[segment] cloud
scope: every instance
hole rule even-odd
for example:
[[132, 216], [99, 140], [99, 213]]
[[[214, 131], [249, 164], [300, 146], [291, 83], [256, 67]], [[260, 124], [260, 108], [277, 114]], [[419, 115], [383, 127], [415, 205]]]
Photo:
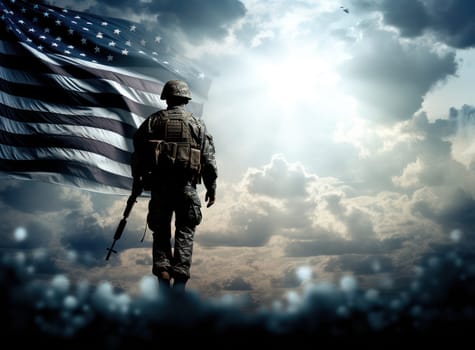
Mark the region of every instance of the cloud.
[[444, 228], [446, 232], [450, 232], [455, 229], [459, 229], [463, 232], [469, 233], [475, 231], [475, 201], [472, 195], [461, 188], [455, 187], [454, 188], [436, 189], [427, 190], [425, 194], [414, 201], [412, 208], [413, 212], [440, 224]]
[[270, 164], [262, 169], [251, 170], [246, 176], [247, 184], [247, 190], [251, 193], [259, 194], [278, 198], [289, 199], [293, 197], [305, 197], [307, 194], [307, 187], [314, 178], [307, 174], [301, 165], [297, 164], [289, 164], [282, 155], [276, 155], [272, 157]]
[[281, 235], [296, 237], [308, 237], [326, 231], [318, 227], [314, 227], [313, 218], [317, 203], [316, 192], [320, 189], [331, 192], [335, 191], [332, 183], [332, 179], [320, 178], [307, 172], [301, 164], [288, 162], [282, 155], [276, 155], [271, 158], [270, 163], [258, 168], [249, 169], [237, 186], [227, 187], [221, 191], [228, 192], [229, 202], [222, 204], [220, 226], [219, 230], [209, 227], [201, 228], [197, 240], [202, 246], [262, 246], [267, 244], [272, 236]]
[[395, 33], [379, 29], [374, 25], [360, 28], [361, 36], [351, 47], [351, 58], [342, 64], [340, 70], [346, 81], [345, 90], [357, 99], [360, 106], [359, 114], [370, 120], [386, 123], [393, 123], [398, 121], [410, 119], [414, 113], [420, 109], [425, 94], [439, 82], [443, 81], [456, 73], [457, 65], [454, 51], [435, 52], [431, 46], [418, 42], [402, 42]]
[[390, 238], [382, 240], [372, 239], [351, 240], [339, 239], [322, 239], [311, 241], [295, 241], [288, 243], [285, 249], [286, 255], [292, 257], [303, 257], [325, 255], [363, 254], [381, 254], [390, 253], [398, 249], [402, 248], [405, 239], [401, 238]]
[[293, 267], [287, 268], [281, 276], [277, 278], [272, 278], [270, 282], [273, 287], [278, 288], [295, 288], [301, 286], [302, 282], [311, 278], [312, 276], [312, 271], [310, 267], [304, 266], [299, 267]]
[[82, 5], [75, 2], [70, 5], [76, 8], [81, 8], [81, 10], [113, 17], [121, 17], [125, 19], [132, 19], [138, 21], [147, 21], [149, 26], [150, 25], [165, 31], [170, 35], [177, 31], [184, 33], [190, 42], [207, 39], [216, 40], [220, 40], [227, 36], [230, 26], [246, 14], [246, 8], [242, 2], [238, 0], [189, 0], [185, 2], [169, 0], [132, 2], [122, 0], [113, 2], [105, 0], [96, 0]]
[[394, 266], [391, 257], [383, 255], [372, 255], [368, 256], [352, 255], [345, 255], [331, 259], [327, 264], [325, 268], [326, 271], [336, 272], [347, 271], [360, 275], [365, 275], [372, 274], [394, 272]]
[[242, 277], [238, 276], [228, 280], [224, 282], [223, 288], [224, 290], [233, 291], [249, 291], [253, 289], [252, 285], [248, 282], [245, 281]]
[[386, 24], [396, 27], [400, 32], [402, 36], [412, 38], [421, 36], [427, 33], [431, 34], [439, 41], [456, 48], [469, 48], [475, 46], [475, 27], [473, 24], [475, 20], [475, 4], [469, 0], [461, 0], [445, 1], [443, 4], [435, 0], [407, 0], [399, 1], [383, 0], [376, 5], [376, 9], [382, 12]]
[[251, 209], [243, 207], [239, 207], [231, 212], [232, 218], [228, 228], [225, 231], [203, 232], [197, 237], [197, 242], [204, 246], [246, 246], [255, 247], [264, 245], [268, 242], [270, 238], [275, 232], [276, 226], [266, 214], [258, 213]]
[[[77, 207], [78, 203], [73, 200], [69, 200], [64, 197], [62, 187], [55, 184], [50, 184], [34, 181], [24, 181], [10, 180], [3, 180], [3, 184], [0, 190], [0, 200], [7, 205], [14, 209], [25, 212], [34, 212], [38, 213], [45, 212], [58, 211], [65, 207]], [[47, 198], [50, 200], [45, 200]]]

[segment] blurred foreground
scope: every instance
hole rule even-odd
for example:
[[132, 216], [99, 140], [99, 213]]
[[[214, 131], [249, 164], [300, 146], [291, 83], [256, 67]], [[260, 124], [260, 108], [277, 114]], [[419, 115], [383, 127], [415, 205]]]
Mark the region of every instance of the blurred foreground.
[[48, 254], [0, 253], [0, 270], [1, 336], [4, 341], [11, 340], [16, 347], [30, 343], [52, 347], [83, 347], [90, 344], [106, 349], [127, 348], [150, 344], [162, 344], [165, 337], [186, 342], [205, 336], [209, 341], [205, 344], [219, 343], [227, 348], [240, 344], [251, 343], [258, 338], [277, 344], [282, 340], [303, 341], [319, 341], [341, 342], [369, 341], [376, 346], [387, 340], [392, 341], [407, 339], [420, 339], [426, 344], [441, 337], [453, 337], [453, 342], [469, 339], [475, 330], [475, 261], [472, 254], [463, 256], [454, 250], [443, 256], [428, 256], [405, 289], [383, 294], [374, 289], [363, 290], [348, 282], [338, 288], [330, 283], [308, 284], [301, 295], [296, 294], [285, 302], [276, 301], [273, 308], [250, 311], [243, 302], [231, 297], [218, 300], [205, 300], [191, 290], [181, 294], [162, 295], [158, 292], [156, 280], [150, 277], [142, 281], [140, 295], [133, 297], [116, 290], [107, 281], [95, 286], [85, 282], [74, 284], [64, 275], [59, 274], [50, 279], [42, 279], [34, 277], [48, 260]]

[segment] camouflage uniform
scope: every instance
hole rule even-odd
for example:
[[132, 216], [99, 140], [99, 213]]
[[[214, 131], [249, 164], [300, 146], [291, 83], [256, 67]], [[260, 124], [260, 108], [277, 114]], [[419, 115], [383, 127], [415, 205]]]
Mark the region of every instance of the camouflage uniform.
[[[208, 206], [214, 203], [216, 188], [217, 170], [215, 158], [215, 150], [212, 136], [208, 133], [204, 121], [195, 117], [191, 113], [187, 112], [184, 105], [191, 97], [186, 85], [182, 82], [178, 81], [182, 89], [175, 94], [186, 98], [172, 104], [166, 96], [174, 93], [167, 90], [170, 84], [178, 82], [172, 81], [165, 85], [162, 94], [162, 99], [167, 99], [168, 108], [152, 114], [142, 124], [134, 135], [134, 154], [132, 164], [132, 168], [134, 179], [140, 179], [146, 189], [151, 191], [147, 221], [149, 227], [153, 232], [153, 273], [165, 284], [169, 284], [169, 278], [174, 278], [174, 286], [178, 284], [183, 286], [190, 277], [190, 268], [192, 260], [192, 251], [196, 226], [200, 224], [202, 217], [200, 200], [197, 191], [197, 184], [203, 183], [206, 189], [206, 199], [209, 199]], [[148, 142], [152, 139], [158, 139], [165, 142], [167, 146], [177, 140], [173, 135], [173, 128], [169, 126], [165, 135], [156, 135], [160, 124], [167, 118], [175, 118], [186, 132], [180, 139], [181, 143], [190, 144], [199, 150], [198, 164], [192, 169], [188, 167], [163, 166], [149, 172], [142, 155], [147, 152]], [[175, 224], [174, 247], [173, 254], [171, 242], [171, 223], [173, 214], [175, 214]], [[178, 163], [178, 158], [175, 153], [172, 163]]]

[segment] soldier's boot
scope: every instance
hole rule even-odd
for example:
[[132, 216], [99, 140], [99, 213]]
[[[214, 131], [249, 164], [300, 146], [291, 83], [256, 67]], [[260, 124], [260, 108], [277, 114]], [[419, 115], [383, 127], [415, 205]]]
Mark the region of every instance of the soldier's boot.
[[159, 271], [157, 278], [158, 278], [159, 286], [159, 290], [162, 292], [166, 293], [169, 291], [170, 287], [170, 274], [166, 271], [161, 271], [160, 273]]
[[183, 292], [185, 289], [186, 284], [188, 280], [188, 277], [178, 275], [174, 277], [173, 290], [179, 292]]

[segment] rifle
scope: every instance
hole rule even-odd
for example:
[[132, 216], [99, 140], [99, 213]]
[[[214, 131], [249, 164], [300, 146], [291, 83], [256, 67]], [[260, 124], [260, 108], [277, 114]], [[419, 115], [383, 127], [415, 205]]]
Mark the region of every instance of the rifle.
[[116, 241], [120, 239], [127, 222], [127, 219], [134, 205], [137, 201], [137, 199], [143, 191], [143, 187], [140, 181], [134, 180], [132, 191], [127, 201], [127, 204], [123, 214], [123, 217], [120, 222], [115, 232], [113, 239], [112, 245], [108, 248], [105, 249], [108, 251], [105, 260], [109, 260], [111, 253], [117, 253], [117, 251], [113, 249]]

